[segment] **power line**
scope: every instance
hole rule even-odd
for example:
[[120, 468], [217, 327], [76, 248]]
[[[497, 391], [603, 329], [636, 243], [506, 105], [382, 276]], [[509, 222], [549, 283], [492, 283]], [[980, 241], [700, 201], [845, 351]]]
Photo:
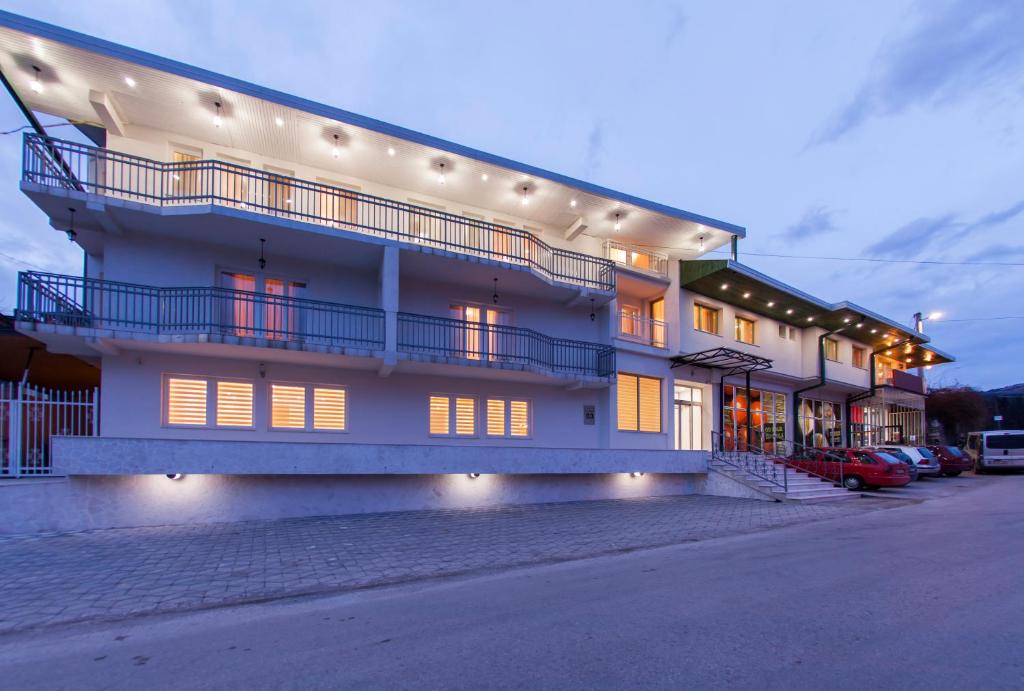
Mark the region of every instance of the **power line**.
[[[836, 261], [850, 261], [880, 263], [936, 265], [977, 266], [991, 266], [1024, 267], [1024, 262], [996, 262], [925, 260], [897, 259], [870, 258], [864, 257], [811, 256], [807, 255], [794, 255], [748, 252], [742, 254], [753, 256], [775, 258], [802, 259]], [[728, 254], [728, 251], [714, 250], [708, 253]], [[683, 249], [681, 248], [662, 248], [666, 249]]]
[[0, 256], [17, 265], [22, 265], [42, 271], [47, 271], [43, 267], [15, 256], [0, 251]]
[[932, 322], [932, 326], [940, 325], [944, 323], [955, 322], [994, 321], [992, 320], [1005, 320], [1024, 319], [1024, 315], [1015, 315], [1013, 316], [979, 317], [975, 318], [955, 319], [943, 319]]

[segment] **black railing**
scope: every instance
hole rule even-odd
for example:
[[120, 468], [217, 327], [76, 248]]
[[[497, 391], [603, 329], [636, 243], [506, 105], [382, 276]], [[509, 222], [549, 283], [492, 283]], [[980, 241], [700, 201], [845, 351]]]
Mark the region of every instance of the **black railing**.
[[345, 346], [379, 350], [384, 348], [384, 314], [382, 310], [293, 297], [215, 287], [157, 287], [35, 272], [21, 272], [19, 278], [17, 320], [61, 325], [157, 334], [212, 334], [290, 341], [319, 346]]
[[609, 378], [615, 370], [615, 351], [611, 346], [567, 339], [552, 338], [529, 329], [500, 325], [485, 324], [457, 319], [398, 313], [397, 347], [400, 352], [422, 353], [489, 364], [509, 363], [556, 372]]
[[27, 182], [88, 192], [161, 206], [212, 204], [233, 207], [456, 252], [525, 266], [553, 280], [600, 290], [614, 290], [614, 263], [610, 260], [547, 245], [529, 232], [388, 199], [216, 160], [198, 160], [168, 163], [30, 133], [24, 139], [22, 179]]

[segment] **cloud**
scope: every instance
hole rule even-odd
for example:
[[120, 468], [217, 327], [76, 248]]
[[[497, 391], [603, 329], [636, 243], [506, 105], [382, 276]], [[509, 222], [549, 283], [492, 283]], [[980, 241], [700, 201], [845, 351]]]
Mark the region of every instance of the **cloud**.
[[585, 158], [585, 171], [588, 176], [593, 175], [600, 167], [602, 158], [604, 151], [604, 124], [598, 121], [591, 129], [588, 135], [587, 140]]
[[975, 91], [1003, 82], [1015, 84], [1024, 65], [1024, 4], [1017, 0], [948, 0], [942, 3], [920, 3], [919, 20], [909, 32], [883, 45], [873, 67], [871, 77], [815, 138], [812, 145], [837, 141], [872, 117], [898, 114], [915, 105], [935, 105], [961, 99]]
[[1024, 246], [1012, 246], [1004, 244], [997, 244], [981, 250], [967, 257], [966, 261], [974, 262], [979, 261], [1013, 261], [1024, 256]]
[[791, 241], [802, 240], [833, 232], [838, 230], [834, 220], [835, 212], [822, 206], [808, 208], [799, 221], [787, 228], [783, 234], [784, 238]]
[[903, 225], [866, 248], [861, 254], [871, 257], [888, 257], [911, 258], [919, 256], [924, 249], [943, 236], [964, 225], [955, 221], [955, 214], [949, 214], [935, 218], [922, 217]]

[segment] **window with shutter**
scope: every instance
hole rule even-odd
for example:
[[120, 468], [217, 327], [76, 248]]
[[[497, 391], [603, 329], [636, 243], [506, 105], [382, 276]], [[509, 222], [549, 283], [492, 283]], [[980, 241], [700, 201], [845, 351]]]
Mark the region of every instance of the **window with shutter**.
[[661, 432], [661, 389], [662, 379], [622, 373], [617, 374], [618, 427], [619, 431]]
[[624, 431], [637, 431], [638, 427], [637, 406], [637, 376], [619, 373], [617, 379], [618, 429]]
[[218, 427], [253, 427], [253, 384], [246, 382], [224, 381], [216, 381], [216, 423]]
[[306, 423], [305, 406], [306, 392], [305, 387], [279, 384], [271, 384], [271, 427], [277, 429], [305, 429]]
[[505, 431], [506, 401], [498, 399], [487, 399], [487, 435], [501, 437], [505, 436]]
[[655, 378], [639, 377], [639, 411], [638, 415], [640, 432], [661, 432], [661, 380]]
[[166, 421], [167, 425], [194, 426], [205, 426], [207, 422], [207, 395], [208, 381], [203, 379], [167, 378]]
[[432, 435], [448, 435], [450, 430], [449, 419], [450, 399], [446, 396], [431, 396], [429, 400], [429, 433]]
[[486, 432], [489, 437], [523, 438], [530, 436], [530, 402], [526, 400], [511, 400], [488, 398], [486, 404]]
[[474, 436], [476, 432], [475, 428], [476, 406], [476, 398], [460, 397], [455, 400], [455, 432], [456, 436]]
[[346, 391], [342, 388], [313, 387], [313, 426], [315, 430], [334, 431], [346, 431]]

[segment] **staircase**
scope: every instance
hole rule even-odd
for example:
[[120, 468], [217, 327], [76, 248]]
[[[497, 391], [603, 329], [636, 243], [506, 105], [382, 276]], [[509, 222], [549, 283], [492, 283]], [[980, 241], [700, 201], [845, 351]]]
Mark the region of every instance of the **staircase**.
[[804, 503], [818, 503], [856, 499], [860, 497], [859, 493], [850, 491], [832, 482], [788, 465], [783, 458], [752, 447], [746, 451], [723, 451], [720, 444], [714, 444], [709, 463], [709, 471], [718, 473], [771, 500]]

